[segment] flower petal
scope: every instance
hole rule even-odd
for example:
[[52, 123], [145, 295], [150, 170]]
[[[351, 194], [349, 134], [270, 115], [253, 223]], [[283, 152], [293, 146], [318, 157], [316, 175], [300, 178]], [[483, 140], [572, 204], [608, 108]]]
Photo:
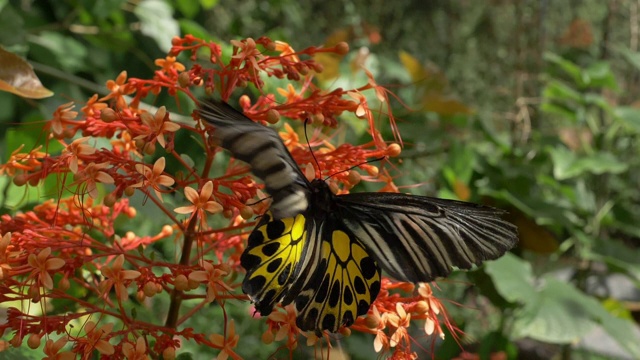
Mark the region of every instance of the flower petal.
[[49, 258], [45, 263], [45, 269], [50, 270], [56, 270], [62, 267], [66, 264], [65, 260], [58, 258]]

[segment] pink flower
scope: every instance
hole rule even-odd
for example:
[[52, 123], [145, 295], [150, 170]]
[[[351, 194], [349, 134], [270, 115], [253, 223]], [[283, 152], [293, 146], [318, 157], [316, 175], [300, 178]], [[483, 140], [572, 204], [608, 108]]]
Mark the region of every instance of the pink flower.
[[129, 281], [137, 278], [142, 274], [138, 271], [134, 270], [123, 270], [122, 267], [124, 263], [124, 255], [120, 254], [116, 258], [112, 265], [103, 267], [101, 270], [106, 279], [100, 283], [100, 287], [104, 295], [106, 295], [113, 285], [115, 287], [116, 295], [120, 302], [124, 302], [128, 299], [127, 286]]
[[192, 188], [190, 187], [185, 187], [185, 196], [192, 205], [175, 208], [174, 211], [180, 214], [199, 213], [201, 218], [204, 218], [204, 211], [214, 214], [222, 211], [223, 207], [217, 202], [210, 199], [213, 191], [213, 185], [212, 181], [208, 181], [201, 189], [200, 193]]
[[65, 265], [65, 260], [58, 258], [49, 258], [52, 249], [48, 247], [39, 252], [38, 254], [29, 254], [28, 259], [28, 264], [34, 269], [33, 274], [37, 274], [38, 282], [44, 286], [47, 289], [51, 290], [53, 287], [53, 280], [49, 272], [55, 270], [59, 269]]
[[136, 188], [151, 186], [155, 192], [156, 196], [162, 201], [163, 201], [160, 190], [160, 186], [165, 186], [169, 187], [175, 183], [174, 179], [167, 175], [162, 174], [164, 170], [166, 161], [164, 157], [161, 157], [154, 163], [153, 168], [143, 164], [136, 164], [135, 167], [137, 171], [145, 177], [145, 180], [130, 186]]

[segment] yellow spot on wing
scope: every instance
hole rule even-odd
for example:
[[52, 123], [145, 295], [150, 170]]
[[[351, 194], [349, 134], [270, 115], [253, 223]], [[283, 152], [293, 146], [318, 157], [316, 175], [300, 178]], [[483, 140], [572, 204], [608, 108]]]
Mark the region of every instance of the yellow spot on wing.
[[332, 244], [334, 252], [336, 253], [341, 262], [345, 262], [349, 259], [350, 255], [350, 240], [347, 234], [342, 231], [337, 230], [332, 233]]

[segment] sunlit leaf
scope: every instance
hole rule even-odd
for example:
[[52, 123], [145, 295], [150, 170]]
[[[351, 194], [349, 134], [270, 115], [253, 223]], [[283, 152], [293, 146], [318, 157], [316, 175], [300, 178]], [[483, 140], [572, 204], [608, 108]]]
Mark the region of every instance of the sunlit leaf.
[[631, 51], [631, 50], [625, 47], [620, 46], [615, 48], [617, 51], [622, 54], [625, 59], [638, 70], [640, 70], [640, 52], [635, 51]]
[[423, 99], [423, 109], [437, 113], [441, 115], [471, 114], [474, 112], [461, 101], [451, 96], [447, 96], [439, 93], [432, 92], [425, 95]]
[[411, 78], [414, 83], [417, 83], [426, 79], [428, 75], [423, 66], [418, 60], [407, 52], [401, 51], [399, 54], [400, 60], [404, 67], [410, 75]]
[[549, 150], [554, 164], [553, 172], [555, 179], [562, 180], [572, 178], [587, 173], [598, 174], [609, 173], [616, 174], [621, 173], [627, 170], [629, 165], [617, 159], [613, 154], [605, 152], [601, 152], [586, 156], [578, 156], [570, 150], [564, 147], [557, 147]]
[[629, 129], [636, 132], [640, 132], [640, 108], [620, 106], [614, 109], [614, 114], [617, 120], [621, 122]]
[[340, 73], [340, 67], [341, 57], [334, 54], [326, 53], [318, 53], [313, 56], [314, 60], [323, 66], [323, 71], [315, 74], [316, 78], [320, 81], [329, 81], [338, 77]]
[[547, 276], [543, 278], [544, 284], [538, 293], [537, 297], [532, 298], [527, 310], [531, 316], [518, 319], [514, 326], [518, 335], [552, 343], [571, 343], [587, 334], [594, 326], [599, 325], [621, 346], [631, 354], [633, 358], [638, 358], [640, 354], [640, 345], [633, 330], [633, 322], [613, 316], [594, 298], [578, 290], [570, 283]]
[[505, 299], [510, 302], [517, 303], [523, 303], [535, 296], [534, 279], [531, 264], [510, 253], [506, 253], [504, 256], [494, 261], [487, 262], [484, 266], [485, 271], [492, 279], [498, 293]]
[[39, 99], [52, 96], [53, 92], [44, 87], [34, 72], [32, 67], [23, 59], [12, 53], [0, 48], [0, 90], [10, 92], [22, 97]]
[[574, 342], [589, 333], [596, 325], [595, 314], [604, 311], [599, 303], [594, 299], [577, 290], [572, 284], [548, 276], [542, 279], [542, 285], [538, 291], [526, 300], [522, 315], [516, 319], [514, 326], [514, 332], [517, 337], [528, 337], [545, 342], [561, 344]]
[[561, 69], [567, 74], [573, 78], [576, 83], [581, 82], [582, 72], [579, 66], [572, 62], [563, 58], [556, 54], [547, 52], [543, 54], [543, 59], [556, 65]]
[[153, 39], [161, 50], [168, 52], [171, 48], [171, 41], [173, 37], [179, 35], [179, 28], [178, 23], [173, 17], [173, 10], [165, 1], [159, 0], [143, 0], [135, 7], [134, 12], [141, 22], [140, 31], [145, 35]]
[[590, 66], [583, 70], [583, 79], [585, 80], [582, 85], [587, 87], [608, 88], [608, 89], [617, 90], [618, 88], [616, 81], [609, 62], [601, 61], [591, 64]]

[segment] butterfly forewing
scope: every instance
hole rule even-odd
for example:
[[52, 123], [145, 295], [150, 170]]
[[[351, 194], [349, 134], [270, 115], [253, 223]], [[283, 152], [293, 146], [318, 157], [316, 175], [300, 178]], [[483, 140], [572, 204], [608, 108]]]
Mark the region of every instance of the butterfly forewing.
[[269, 214], [265, 214], [256, 228], [251, 234], [248, 240], [248, 245], [241, 257], [241, 264], [247, 271], [242, 287], [244, 292], [256, 303], [256, 309], [263, 315], [267, 315], [272, 311], [273, 307], [287, 292], [294, 282], [300, 270], [304, 252], [307, 245], [307, 235], [305, 229], [305, 218], [302, 214], [292, 218], [275, 220]]
[[425, 282], [449, 275], [454, 267], [468, 269], [484, 261], [497, 258], [513, 247], [517, 240], [515, 226], [499, 218], [501, 211], [488, 207], [464, 202], [393, 193], [355, 193], [336, 197], [338, 211], [345, 224], [375, 257], [386, 272], [396, 279], [415, 282]]
[[250, 164], [252, 172], [264, 181], [267, 192], [274, 198], [270, 210], [273, 216], [277, 219], [294, 216], [308, 209], [308, 194], [309, 184], [278, 135], [276, 131], [268, 127], [257, 124], [224, 102], [212, 100], [202, 101], [199, 112], [202, 119], [215, 127], [214, 138], [220, 143], [222, 147], [230, 151], [234, 157]]

